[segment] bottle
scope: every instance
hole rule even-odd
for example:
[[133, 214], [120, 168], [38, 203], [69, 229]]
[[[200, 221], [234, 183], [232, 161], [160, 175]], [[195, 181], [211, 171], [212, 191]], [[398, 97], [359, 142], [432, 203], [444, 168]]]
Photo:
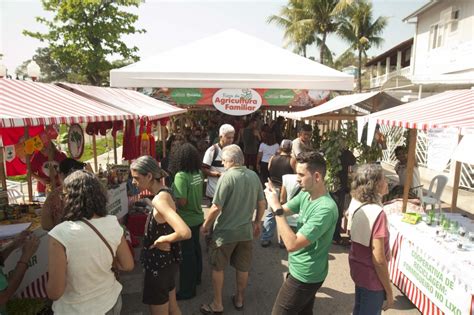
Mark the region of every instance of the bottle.
[[103, 177], [103, 174], [104, 172], [101, 164], [99, 164], [98, 171], [98, 177], [101, 178]]

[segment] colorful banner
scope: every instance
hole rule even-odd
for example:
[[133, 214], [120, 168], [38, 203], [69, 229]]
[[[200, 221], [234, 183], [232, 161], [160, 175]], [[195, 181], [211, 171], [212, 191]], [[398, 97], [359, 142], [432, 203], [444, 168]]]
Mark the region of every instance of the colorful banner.
[[[266, 107], [273, 106], [312, 107], [324, 103], [327, 99], [329, 95], [329, 91], [309, 90], [275, 89], [251, 89], [259, 94], [262, 100], [261, 106]], [[215, 88], [175, 88], [160, 92], [165, 94], [160, 97], [169, 98], [178, 105], [184, 106], [205, 105], [209, 106], [213, 104], [213, 98], [216, 92], [221, 89]]]

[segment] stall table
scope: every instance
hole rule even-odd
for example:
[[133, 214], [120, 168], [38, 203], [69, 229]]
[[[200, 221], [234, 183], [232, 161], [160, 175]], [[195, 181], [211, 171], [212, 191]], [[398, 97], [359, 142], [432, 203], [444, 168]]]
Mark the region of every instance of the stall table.
[[[37, 236], [40, 240], [40, 244], [37, 251], [32, 257], [28, 263], [29, 267], [24, 277], [22, 282], [16, 292], [16, 295], [21, 298], [47, 298], [46, 290], [47, 276], [48, 250], [48, 232], [39, 227], [33, 229], [33, 234]], [[120, 219], [128, 213], [128, 203], [126, 183], [122, 183], [115, 187], [108, 189], [108, 197], [107, 210], [109, 214], [115, 215]], [[4, 271], [6, 275], [14, 269], [21, 255], [21, 248], [18, 248], [11, 253], [5, 262]]]
[[[443, 238], [435, 232], [441, 228], [429, 226], [424, 222], [413, 225], [401, 221], [402, 214], [391, 214], [388, 216], [390, 231], [390, 244], [392, 251], [392, 259], [389, 265], [390, 279], [411, 301], [423, 314], [440, 314], [469, 315], [473, 314], [474, 298], [474, 242], [467, 237], [460, 238], [451, 234]], [[449, 220], [458, 222], [468, 232], [474, 232], [474, 221], [457, 214], [444, 214]], [[461, 238], [462, 249], [457, 248]]]

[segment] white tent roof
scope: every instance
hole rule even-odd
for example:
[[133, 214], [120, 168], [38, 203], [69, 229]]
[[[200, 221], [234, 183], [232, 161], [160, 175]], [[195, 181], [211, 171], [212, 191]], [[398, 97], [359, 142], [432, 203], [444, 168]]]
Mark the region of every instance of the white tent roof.
[[162, 53], [158, 55], [110, 72], [110, 85], [114, 87], [157, 87], [180, 88], [262, 88], [285, 89], [353, 90], [353, 76], [335, 70], [254, 37], [235, 30], [228, 30], [223, 32]]
[[281, 115], [284, 117], [297, 120], [307, 119], [307, 118], [320, 115], [338, 110], [343, 108], [350, 107], [359, 112], [366, 114], [371, 112], [354, 105], [364, 101], [378, 94], [380, 92], [370, 92], [368, 93], [362, 93], [338, 96], [323, 104], [307, 110], [297, 112], [285, 113]]

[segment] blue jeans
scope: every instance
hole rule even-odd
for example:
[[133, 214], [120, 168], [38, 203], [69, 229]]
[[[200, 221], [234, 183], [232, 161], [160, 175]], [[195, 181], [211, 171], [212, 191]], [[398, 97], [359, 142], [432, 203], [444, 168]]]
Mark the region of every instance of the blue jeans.
[[[273, 210], [269, 207], [268, 206], [267, 213], [264, 217], [263, 226], [262, 230], [261, 241], [271, 241], [273, 238], [275, 231], [276, 225], [276, 221], [273, 215], [272, 211]], [[279, 197], [280, 194], [280, 188], [276, 188], [276, 192]]]
[[353, 311], [353, 315], [380, 315], [382, 310], [383, 303], [385, 299], [385, 290], [377, 291], [373, 291], [366, 289], [362, 287], [356, 286], [355, 291], [355, 303]]
[[276, 226], [276, 221], [271, 211], [269, 213], [265, 215], [263, 223], [262, 233], [261, 237], [261, 241], [267, 241], [267, 240], [271, 241], [273, 238]]

